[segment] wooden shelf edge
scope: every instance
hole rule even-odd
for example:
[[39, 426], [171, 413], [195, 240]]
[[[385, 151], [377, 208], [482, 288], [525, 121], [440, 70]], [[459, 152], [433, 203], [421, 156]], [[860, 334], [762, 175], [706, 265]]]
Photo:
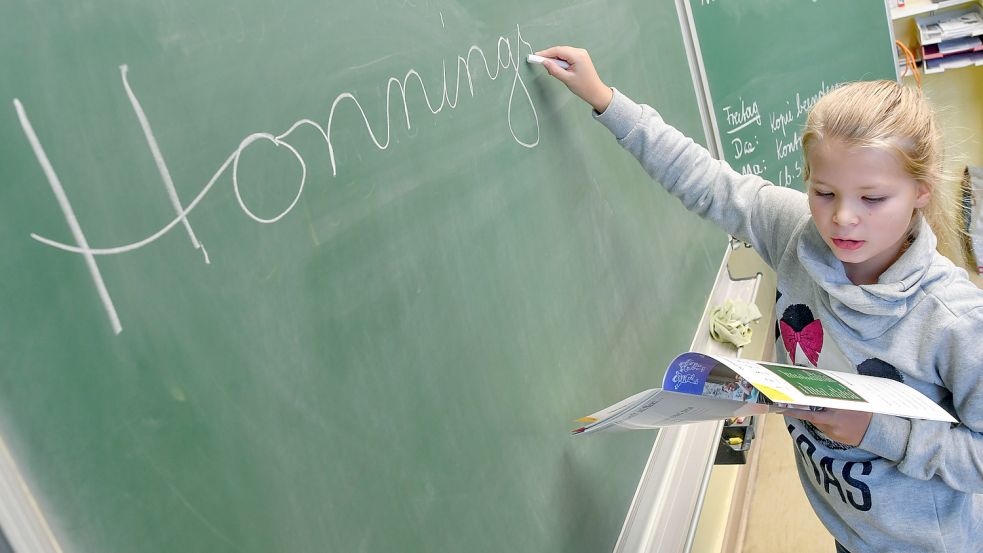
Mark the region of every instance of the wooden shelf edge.
[[958, 6], [964, 4], [977, 3], [972, 0], [946, 0], [941, 2], [900, 8], [896, 7], [891, 7], [890, 12], [892, 20], [899, 20], [946, 8]]

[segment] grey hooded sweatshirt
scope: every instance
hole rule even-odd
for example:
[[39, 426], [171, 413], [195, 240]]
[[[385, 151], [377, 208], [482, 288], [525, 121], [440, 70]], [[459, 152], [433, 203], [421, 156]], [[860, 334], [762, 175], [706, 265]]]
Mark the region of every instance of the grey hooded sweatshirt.
[[663, 121], [653, 108], [637, 104], [615, 89], [613, 101], [603, 114], [595, 115], [638, 160], [646, 171], [690, 210], [722, 227], [725, 231], [751, 244], [778, 275], [777, 323], [776, 334], [779, 356], [794, 364], [894, 378], [918, 390], [949, 411], [961, 423], [953, 424], [875, 414], [861, 444], [853, 448], [830, 439], [808, 422], [786, 417], [802, 485], [815, 511], [836, 540], [852, 552], [983, 552], [983, 327], [983, 292], [966, 279], [966, 273], [935, 251], [936, 239], [928, 224], [920, 222], [915, 241], [872, 285], [853, 285], [812, 222], [805, 193], [773, 185], [754, 175], [741, 175]]

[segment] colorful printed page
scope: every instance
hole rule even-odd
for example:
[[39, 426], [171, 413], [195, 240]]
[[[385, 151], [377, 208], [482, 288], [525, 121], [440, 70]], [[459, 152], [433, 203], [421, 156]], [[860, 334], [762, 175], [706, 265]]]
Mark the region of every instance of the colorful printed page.
[[719, 358], [721, 362], [732, 368], [772, 401], [777, 403], [872, 412], [911, 418], [957, 422], [949, 413], [915, 389], [894, 380], [851, 373], [840, 372], [729, 358]]
[[577, 420], [585, 425], [572, 432], [576, 434], [608, 430], [648, 429], [708, 420], [721, 420], [732, 417], [762, 414], [768, 411], [768, 406], [750, 401], [752, 389], [743, 389], [740, 384], [742, 380], [734, 371], [710, 356], [689, 352], [676, 357], [666, 372], [662, 389], [657, 388], [643, 391], [602, 410]]

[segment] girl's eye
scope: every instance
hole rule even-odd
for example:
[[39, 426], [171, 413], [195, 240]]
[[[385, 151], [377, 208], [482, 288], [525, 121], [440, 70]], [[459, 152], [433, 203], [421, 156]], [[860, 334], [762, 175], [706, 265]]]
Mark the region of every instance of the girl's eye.
[[882, 202], [888, 198], [886, 197], [864, 197], [863, 200], [868, 203], [877, 203]]
[[817, 197], [828, 198], [832, 198], [834, 194], [830, 192], [826, 192], [814, 191], [814, 193]]

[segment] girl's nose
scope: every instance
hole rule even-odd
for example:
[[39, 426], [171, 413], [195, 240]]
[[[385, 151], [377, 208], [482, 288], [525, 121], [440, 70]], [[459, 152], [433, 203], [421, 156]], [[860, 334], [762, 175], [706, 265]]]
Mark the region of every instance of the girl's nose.
[[833, 216], [833, 222], [838, 225], [845, 226], [851, 226], [856, 224], [860, 221], [854, 210], [850, 209], [844, 202], [835, 207], [835, 210]]

